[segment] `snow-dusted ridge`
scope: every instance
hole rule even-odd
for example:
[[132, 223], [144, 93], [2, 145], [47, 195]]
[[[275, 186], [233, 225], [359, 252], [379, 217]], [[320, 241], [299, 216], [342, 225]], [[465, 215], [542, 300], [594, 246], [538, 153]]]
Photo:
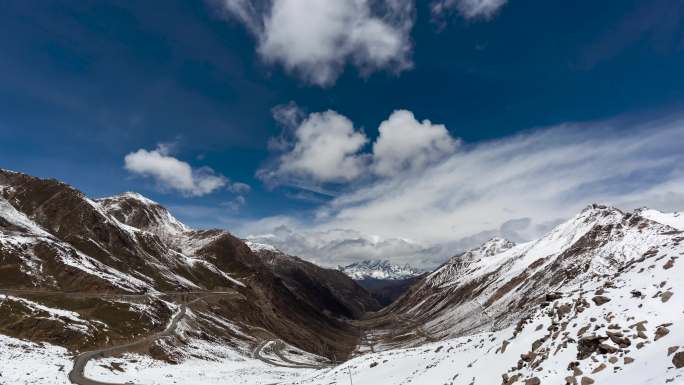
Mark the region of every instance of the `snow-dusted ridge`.
[[649, 219], [659, 223], [664, 224], [679, 230], [684, 230], [684, 213], [680, 212], [665, 213], [660, 211], [646, 208], [642, 208], [635, 211], [635, 213]]
[[255, 242], [247, 240], [243, 241], [252, 251], [257, 252], [263, 251], [280, 252], [277, 248], [271, 245], [262, 243]]
[[94, 201], [100, 208], [120, 222], [141, 230], [150, 232], [168, 241], [179, 237], [192, 230], [177, 219], [165, 208], [158, 203], [138, 193], [132, 192], [124, 192], [122, 194], [110, 197], [100, 198]]
[[429, 276], [407, 296], [386, 310], [385, 320], [395, 318], [400, 322], [389, 329], [371, 331], [363, 340], [377, 352], [358, 357], [331, 371], [300, 382], [315, 384], [342, 382], [351, 372], [355, 384], [397, 384], [401, 383], [434, 384], [625, 384], [630, 385], [684, 383], [684, 282], [679, 278], [684, 272], [684, 232], [673, 227], [673, 215], [641, 210], [629, 214], [608, 206], [592, 205], [537, 240], [517, 245], [509, 243], [491, 254], [492, 242], [457, 256]]
[[392, 264], [389, 260], [367, 260], [358, 262], [345, 266], [339, 266], [338, 269], [350, 277], [355, 280], [371, 279], [386, 280], [397, 280], [410, 278], [422, 274], [421, 271], [407, 264], [403, 265]]

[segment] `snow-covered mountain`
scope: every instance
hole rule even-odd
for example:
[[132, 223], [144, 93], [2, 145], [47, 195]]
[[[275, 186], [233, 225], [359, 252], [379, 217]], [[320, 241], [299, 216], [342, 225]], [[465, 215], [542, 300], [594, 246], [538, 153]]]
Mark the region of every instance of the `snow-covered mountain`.
[[312, 378], [311, 383], [343, 381], [345, 371], [350, 371], [355, 384], [443, 383], [494, 384], [651, 384], [684, 383], [684, 281], [678, 278], [684, 273], [684, 265], [678, 260], [684, 256], [684, 227], [678, 223], [679, 214], [644, 210], [628, 213], [611, 207], [592, 205], [538, 240], [517, 245], [498, 239], [456, 256], [427, 277], [396, 302], [365, 322], [368, 331], [358, 351], [370, 353], [352, 360], [336, 370]]
[[402, 265], [393, 264], [386, 260], [366, 260], [354, 263], [344, 266], [339, 266], [338, 269], [350, 277], [355, 280], [373, 279], [382, 280], [402, 280], [420, 275], [422, 272], [408, 264]]
[[[13, 356], [21, 353], [22, 346], [32, 346], [36, 351], [77, 353], [103, 347], [139, 341], [138, 351], [158, 360], [180, 362], [191, 358], [213, 360], [229, 356], [274, 361], [260, 355], [267, 341], [272, 355], [287, 355], [284, 349], [300, 352], [297, 357], [325, 361], [323, 356], [344, 357], [353, 350], [359, 332], [342, 320], [367, 312], [365, 305], [375, 301], [352, 280], [335, 270], [316, 269], [317, 274], [307, 274], [306, 266], [293, 264], [285, 271], [278, 271], [239, 239], [222, 230], [197, 230], [185, 226], [160, 205], [138, 194], [130, 193], [94, 200], [67, 184], [0, 169], [0, 336], [0, 350]], [[329, 303], [315, 295], [320, 287], [347, 294], [345, 299], [355, 306], [353, 310], [345, 308], [344, 303], [324, 307]], [[318, 281], [325, 275], [335, 274], [335, 280]], [[41, 349], [41, 344], [53, 344], [55, 348]], [[43, 383], [28, 376], [27, 383]], [[66, 382], [67, 367], [60, 376]], [[9, 375], [3, 368], [2, 375], [5, 380]]]
[[[126, 345], [125, 354], [93, 359], [82, 370], [95, 380], [112, 383], [203, 384], [238, 383], [324, 384], [349, 383], [351, 377], [355, 385], [435, 384], [578, 384], [639, 385], [684, 383], [684, 248], [684, 222], [681, 214], [642, 209], [629, 212], [593, 204], [537, 240], [519, 244], [498, 238], [453, 257], [429, 275], [381, 261], [350, 265], [361, 279], [397, 281], [412, 276], [412, 287], [390, 305], [376, 312], [366, 292], [340, 271], [324, 269], [265, 245], [246, 243], [221, 230], [194, 230], [182, 224], [160, 205], [133, 192], [94, 201], [64, 183], [0, 170], [0, 363], [1, 381], [14, 384], [70, 384], [68, 374], [79, 352]], [[349, 360], [336, 366], [324, 357]]]

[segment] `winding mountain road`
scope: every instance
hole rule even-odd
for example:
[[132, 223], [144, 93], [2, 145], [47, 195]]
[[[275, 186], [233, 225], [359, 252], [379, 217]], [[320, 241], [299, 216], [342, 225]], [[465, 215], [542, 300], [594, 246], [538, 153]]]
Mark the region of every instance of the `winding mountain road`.
[[204, 296], [195, 299], [185, 304], [179, 304], [179, 310], [172, 318], [166, 328], [162, 331], [145, 337], [136, 341], [119, 345], [94, 350], [83, 352], [76, 356], [74, 361], [74, 365], [68, 376], [69, 379], [72, 383], [80, 385], [130, 385], [130, 382], [126, 384], [103, 382], [87, 378], [84, 371], [87, 364], [91, 359], [107, 357], [113, 354], [125, 352], [133, 348], [145, 345], [153, 342], [158, 339], [175, 334], [178, 325], [185, 315], [188, 306], [196, 302], [204, 299], [210, 296], [223, 295], [233, 295], [237, 292], [227, 291], [219, 292], [203, 292]]
[[[296, 362], [286, 357], [281, 351], [287, 346], [281, 341], [272, 339], [262, 341], [253, 352], [253, 357], [262, 361], [270, 365], [289, 368], [310, 369], [321, 369], [329, 367], [330, 364], [323, 363], [317, 364]], [[262, 354], [262, 352], [266, 347], [272, 345], [273, 353], [285, 364], [271, 359]]]

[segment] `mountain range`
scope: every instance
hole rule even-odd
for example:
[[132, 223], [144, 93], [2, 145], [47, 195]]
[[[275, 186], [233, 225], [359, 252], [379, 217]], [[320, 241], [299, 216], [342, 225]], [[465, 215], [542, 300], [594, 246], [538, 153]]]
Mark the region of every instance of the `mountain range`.
[[[680, 260], [684, 255], [684, 215], [642, 208], [629, 213], [610, 206], [591, 205], [538, 239], [520, 244], [496, 237], [473, 249], [458, 253], [434, 271], [423, 274], [407, 266], [398, 267], [386, 262], [367, 262], [329, 270], [264, 244], [244, 241], [223, 230], [194, 230], [174, 218], [164, 207], [134, 192], [96, 200], [61, 182], [0, 169], [0, 363], [0, 382], [15, 384], [171, 383], [320, 384], [346, 383], [363, 384], [675, 384], [684, 382], [684, 271]], [[413, 280], [392, 300], [384, 302], [362, 283], [368, 279], [387, 281]]]
[[414, 284], [419, 281], [423, 272], [407, 264], [403, 265], [393, 264], [386, 260], [366, 260], [343, 266], [339, 266], [338, 269], [346, 274], [364, 288], [376, 299], [378, 303], [384, 307], [395, 301]]
[[339, 266], [338, 269], [350, 277], [355, 280], [361, 280], [369, 278], [383, 280], [399, 280], [414, 277], [420, 275], [421, 271], [407, 264], [403, 265], [392, 264], [389, 260], [366, 260], [354, 263], [344, 266]]

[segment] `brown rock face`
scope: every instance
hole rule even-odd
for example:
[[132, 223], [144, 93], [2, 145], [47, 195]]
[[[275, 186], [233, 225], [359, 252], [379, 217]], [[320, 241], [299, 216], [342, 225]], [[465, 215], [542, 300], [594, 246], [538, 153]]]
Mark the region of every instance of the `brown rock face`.
[[654, 340], [656, 341], [661, 338], [668, 334], [669, 334], [669, 330], [667, 327], [661, 326], [656, 329]]
[[537, 377], [533, 377], [533, 378], [528, 379], [525, 381], [525, 385], [539, 385], [541, 384], [541, 380]]
[[618, 349], [612, 346], [607, 344], [601, 343], [600, 345], [599, 343], [598, 349], [601, 354], [610, 354], [614, 353], [618, 351]]
[[684, 367], [684, 352], [678, 352], [673, 356], [672, 361], [673, 365], [678, 369]]
[[672, 297], [674, 293], [671, 292], [671, 291], [667, 291], [663, 293], [662, 293], [660, 297], [662, 302], [664, 303], [668, 301]]
[[618, 345], [621, 348], [626, 348], [630, 346], [631, 342], [628, 338], [623, 336], [622, 333], [616, 332], [612, 332], [608, 331], [607, 334], [611, 341]]
[[606, 337], [592, 336], [587, 336], [589, 337], [584, 337], [579, 340], [577, 346], [578, 351], [577, 358], [578, 360], [582, 360], [587, 358], [591, 356], [595, 352], [599, 349], [599, 346], [603, 340], [607, 339]]
[[277, 277], [283, 280], [286, 286], [295, 291], [306, 300], [322, 310], [348, 318], [357, 319], [367, 312], [379, 310], [381, 306], [371, 295], [368, 291], [363, 288], [345, 274], [337, 270], [323, 268], [297, 257], [288, 255], [278, 251], [260, 250], [255, 253], [261, 258]]

